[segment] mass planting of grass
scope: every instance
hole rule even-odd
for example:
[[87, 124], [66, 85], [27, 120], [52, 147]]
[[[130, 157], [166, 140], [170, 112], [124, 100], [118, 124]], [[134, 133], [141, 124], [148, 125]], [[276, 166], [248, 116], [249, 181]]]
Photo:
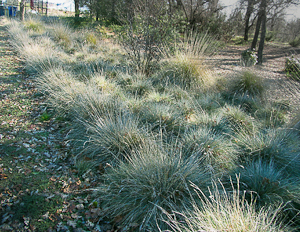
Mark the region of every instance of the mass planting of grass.
[[[127, 230], [154, 231], [164, 230], [187, 231], [291, 231], [300, 225], [299, 216], [300, 204], [299, 200], [300, 184], [298, 180], [300, 164], [299, 121], [291, 120], [295, 115], [293, 105], [283, 104], [263, 98], [268, 89], [263, 79], [248, 70], [232, 78], [215, 76], [205, 64], [205, 56], [211, 53], [214, 42], [207, 34], [190, 36], [177, 42], [176, 51], [168, 52], [166, 48], [163, 56], [151, 73], [143, 73], [133, 65], [121, 46], [111, 40], [101, 39], [101, 34], [83, 29], [79, 30], [72, 29], [61, 22], [49, 23], [31, 18], [23, 23], [11, 21], [7, 28], [11, 38], [11, 44], [24, 62], [26, 69], [53, 110], [52, 114], [68, 122], [67, 139], [76, 156], [76, 164], [81, 173], [101, 167], [102, 172], [101, 179], [94, 191], [94, 197], [98, 207], [121, 227]], [[46, 113], [41, 115], [41, 120], [47, 120], [50, 116]]]

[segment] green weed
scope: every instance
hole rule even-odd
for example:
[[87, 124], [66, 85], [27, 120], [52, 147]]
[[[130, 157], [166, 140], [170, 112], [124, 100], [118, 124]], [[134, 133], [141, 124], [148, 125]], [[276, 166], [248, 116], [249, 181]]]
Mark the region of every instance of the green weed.
[[300, 44], [300, 37], [299, 36], [294, 39], [290, 41], [289, 40], [289, 44], [293, 47], [298, 47]]
[[86, 34], [86, 42], [92, 46], [95, 47], [97, 44], [97, 39], [96, 35], [90, 32]]
[[173, 96], [171, 94], [167, 93], [161, 93], [154, 91], [153, 91], [149, 93], [146, 99], [146, 101], [155, 102], [169, 103], [170, 102], [173, 100]]
[[56, 211], [63, 202], [63, 199], [57, 196], [47, 201], [46, 202], [46, 197], [36, 194], [31, 195], [29, 194], [24, 194], [20, 200], [21, 204], [20, 202], [18, 205], [14, 206], [14, 219], [16, 219], [20, 221], [24, 221], [27, 217], [31, 220], [31, 224], [35, 225], [36, 229], [41, 231], [46, 230], [51, 226], [55, 226], [55, 222], [51, 222], [50, 220], [44, 221], [46, 220], [40, 220], [41, 215], [45, 215], [47, 213], [51, 215], [52, 214], [56, 213]]
[[47, 112], [46, 111], [41, 114], [43, 115], [40, 115], [40, 121], [43, 121], [41, 122], [45, 121], [49, 121], [51, 117], [51, 115]]

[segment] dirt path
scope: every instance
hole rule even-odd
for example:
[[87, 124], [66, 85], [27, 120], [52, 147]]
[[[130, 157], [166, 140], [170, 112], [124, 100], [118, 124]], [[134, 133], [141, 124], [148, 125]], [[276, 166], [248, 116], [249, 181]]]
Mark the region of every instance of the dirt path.
[[284, 71], [285, 63], [286, 58], [294, 54], [299, 57], [300, 53], [300, 48], [294, 48], [290, 46], [286, 45], [286, 46], [268, 43], [267, 43], [264, 49], [263, 60], [263, 65], [257, 65], [250, 68], [246, 68], [240, 65], [240, 59], [242, 51], [246, 50], [251, 45], [245, 46], [240, 46], [236, 45], [228, 46], [221, 50], [218, 54], [214, 56], [209, 58], [209, 61], [214, 64], [213, 68], [217, 75], [224, 75], [230, 78], [246, 70], [253, 72], [260, 76], [264, 78], [267, 89], [267, 97], [278, 100], [287, 100], [291, 102], [297, 109], [300, 109], [300, 104], [299, 100], [300, 94], [300, 84], [289, 80], [288, 79]]
[[[283, 71], [286, 57], [288, 57], [293, 54], [298, 55], [300, 54], [300, 48], [294, 48], [290, 46], [267, 44], [264, 49], [263, 60], [263, 66], [255, 66], [257, 69], [269, 72], [268, 75], [270, 78], [278, 73], [284, 76], [284, 72]], [[214, 67], [217, 72], [222, 73], [229, 73], [235, 71], [240, 71], [244, 68], [240, 64], [240, 59], [242, 51], [246, 50], [249, 46], [245, 46], [231, 45], [233, 46], [228, 46], [223, 49], [216, 55], [210, 58], [210, 60], [214, 61], [215, 65]]]

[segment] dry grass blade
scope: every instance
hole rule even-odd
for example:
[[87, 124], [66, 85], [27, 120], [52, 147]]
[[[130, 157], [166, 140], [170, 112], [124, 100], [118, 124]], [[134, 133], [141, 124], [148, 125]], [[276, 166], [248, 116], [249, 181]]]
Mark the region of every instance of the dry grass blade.
[[253, 202], [248, 203], [242, 195], [240, 195], [239, 189], [234, 189], [230, 192], [218, 190], [216, 186], [214, 188], [210, 193], [209, 198], [205, 197], [201, 189], [194, 184], [195, 191], [197, 191], [201, 200], [201, 204], [194, 204], [192, 209], [185, 212], [178, 212], [172, 215], [166, 212], [168, 219], [167, 223], [172, 227], [172, 231], [177, 232], [183, 232], [206, 231], [212, 232], [219, 231], [227, 231], [238, 232], [242, 231], [253, 232], [263, 232], [268, 231], [273, 232], [286, 231], [290, 231], [290, 228], [286, 227], [276, 218], [280, 210], [280, 206], [276, 209], [270, 208], [262, 208], [257, 211]]

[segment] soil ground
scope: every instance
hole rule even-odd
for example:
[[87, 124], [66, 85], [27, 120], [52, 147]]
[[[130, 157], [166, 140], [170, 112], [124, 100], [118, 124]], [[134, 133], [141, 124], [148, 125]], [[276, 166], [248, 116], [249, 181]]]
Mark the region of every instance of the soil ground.
[[217, 75], [227, 76], [229, 78], [233, 77], [246, 70], [253, 72], [264, 79], [264, 81], [267, 91], [267, 95], [266, 97], [278, 100], [288, 100], [298, 109], [300, 109], [300, 104], [299, 99], [300, 95], [299, 91], [300, 87], [299, 83], [288, 79], [286, 74], [284, 71], [286, 58], [292, 55], [296, 57], [300, 57], [300, 48], [294, 48], [288, 45], [267, 42], [264, 48], [263, 57], [263, 65], [257, 65], [247, 68], [242, 66], [240, 61], [242, 52], [250, 47], [250, 45], [228, 45], [215, 55], [208, 58], [210, 64]]

